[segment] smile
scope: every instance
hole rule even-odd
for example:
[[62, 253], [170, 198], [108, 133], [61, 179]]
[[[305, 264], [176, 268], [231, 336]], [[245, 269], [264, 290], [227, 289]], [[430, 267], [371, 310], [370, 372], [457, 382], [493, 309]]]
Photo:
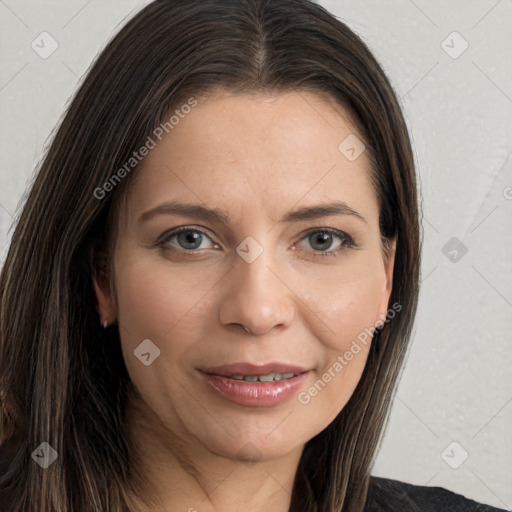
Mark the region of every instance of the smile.
[[265, 374], [253, 375], [236, 374], [229, 376], [206, 373], [200, 370], [199, 372], [202, 378], [207, 384], [209, 389], [213, 391], [215, 395], [235, 404], [250, 407], [270, 407], [279, 405], [289, 400], [300, 392], [310, 372], [290, 373], [281, 374], [273, 372]]
[[265, 382], [286, 380], [294, 377], [299, 374], [289, 373], [284, 374], [274, 373], [270, 373], [265, 375], [233, 375], [231, 378], [235, 380], [243, 380], [247, 382]]

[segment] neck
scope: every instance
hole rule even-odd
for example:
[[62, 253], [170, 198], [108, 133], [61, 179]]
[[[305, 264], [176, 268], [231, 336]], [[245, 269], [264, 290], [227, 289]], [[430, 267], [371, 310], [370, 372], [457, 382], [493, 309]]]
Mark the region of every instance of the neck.
[[140, 512], [152, 511], [171, 512], [179, 511], [194, 512], [232, 512], [249, 509], [254, 512], [289, 512], [295, 476], [302, 452], [303, 446], [281, 458], [267, 458], [263, 456], [257, 461], [228, 458], [210, 451], [198, 438], [183, 432], [173, 432], [163, 424], [151, 409], [140, 399], [134, 398], [129, 401], [126, 417], [126, 430], [132, 458], [131, 473], [131, 483], [135, 492], [131, 499], [130, 510]]

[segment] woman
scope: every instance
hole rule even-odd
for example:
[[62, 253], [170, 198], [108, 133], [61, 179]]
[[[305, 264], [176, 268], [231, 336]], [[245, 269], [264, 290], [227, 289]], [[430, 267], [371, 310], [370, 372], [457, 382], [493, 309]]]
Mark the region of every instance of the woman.
[[265, 511], [496, 510], [440, 488], [420, 487], [370, 475], [414, 322], [419, 288], [420, 236], [415, 170], [408, 133], [394, 93], [380, 66], [359, 38], [321, 7], [306, 0], [187, 0], [157, 0], [139, 12], [109, 44], [94, 64], [69, 108], [37, 176], [17, 225], [0, 279], [1, 319], [0, 389], [8, 423], [0, 451], [1, 503], [4, 511]]

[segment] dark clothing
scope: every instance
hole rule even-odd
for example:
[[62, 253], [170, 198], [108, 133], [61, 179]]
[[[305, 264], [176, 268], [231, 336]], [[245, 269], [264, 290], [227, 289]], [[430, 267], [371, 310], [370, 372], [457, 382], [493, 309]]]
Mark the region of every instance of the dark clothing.
[[365, 512], [502, 512], [506, 510], [479, 503], [441, 487], [420, 486], [396, 480], [371, 476]]

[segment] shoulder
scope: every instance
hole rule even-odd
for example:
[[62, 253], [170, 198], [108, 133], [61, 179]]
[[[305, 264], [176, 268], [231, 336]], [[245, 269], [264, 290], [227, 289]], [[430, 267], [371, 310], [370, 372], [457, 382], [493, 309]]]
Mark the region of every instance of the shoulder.
[[487, 505], [479, 503], [441, 487], [420, 486], [400, 481], [375, 476], [371, 476], [365, 512], [392, 512], [400, 510], [411, 512], [501, 512], [505, 509], [500, 509]]

